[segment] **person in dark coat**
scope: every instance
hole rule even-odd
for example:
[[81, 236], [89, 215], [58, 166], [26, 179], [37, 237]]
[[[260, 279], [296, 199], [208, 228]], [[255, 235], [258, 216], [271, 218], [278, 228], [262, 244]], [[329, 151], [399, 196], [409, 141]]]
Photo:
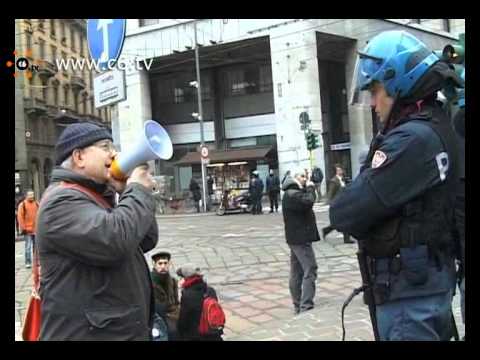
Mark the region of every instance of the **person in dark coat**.
[[192, 193], [193, 198], [197, 212], [200, 212], [200, 207], [199, 202], [201, 199], [201, 192], [199, 184], [197, 183], [193, 177], [191, 179], [189, 188]]
[[[340, 164], [335, 164], [336, 175], [331, 179], [330, 179], [328, 192], [327, 195], [328, 203], [330, 204], [336, 196], [342, 192], [346, 185], [346, 180], [344, 176], [344, 170]], [[335, 229], [330, 225], [322, 228], [322, 238], [325, 239], [328, 234]], [[353, 244], [354, 242], [347, 233], [343, 233], [344, 243], [347, 244]]]
[[268, 195], [269, 193], [270, 205], [270, 213], [274, 213], [274, 208], [277, 213], [278, 211], [278, 196], [280, 192], [280, 182], [278, 176], [274, 175], [274, 174], [273, 170], [270, 170], [270, 174], [266, 181], [266, 188]]
[[152, 256], [153, 266], [151, 273], [151, 275], [154, 293], [156, 313], [164, 319], [168, 328], [168, 339], [171, 341], [177, 339], [177, 324], [179, 315], [180, 305], [178, 294], [178, 283], [176, 279], [172, 277], [169, 271], [170, 266], [171, 254], [165, 251], [155, 252]]
[[178, 328], [179, 340], [188, 341], [223, 341], [222, 337], [223, 331], [213, 335], [200, 335], [198, 328], [199, 328], [200, 320], [202, 312], [204, 296], [208, 295], [218, 299], [215, 290], [205, 282], [199, 268], [194, 267], [190, 265], [186, 265], [177, 270], [177, 274], [181, 279], [179, 284], [182, 288], [182, 293], [180, 305], [180, 312], [177, 327]]
[[261, 202], [261, 192], [263, 189], [263, 185], [261, 184], [261, 180], [258, 176], [258, 171], [256, 170], [252, 172], [252, 176], [250, 182], [249, 189], [249, 193], [251, 198], [252, 204], [252, 215], [260, 214], [261, 210], [259, 206], [259, 202]]
[[282, 201], [282, 210], [284, 219], [286, 240], [290, 250], [290, 262], [291, 264], [289, 286], [295, 313], [306, 311], [314, 308], [315, 284], [317, 276], [317, 265], [313, 248], [311, 243], [320, 239], [313, 210], [313, 205], [315, 201], [315, 187], [313, 183], [307, 180], [303, 170], [293, 171], [294, 177], [288, 177], [285, 181], [283, 186], [284, 194]]
[[263, 214], [262, 206], [262, 202], [264, 186], [263, 180], [259, 177], [259, 175], [258, 171], [255, 171], [257, 175], [255, 175], [257, 179], [255, 183], [256, 189], [256, 199], [257, 215], [259, 214]]
[[[41, 318], [40, 340], [150, 340], [154, 311], [154, 303], [151, 280], [144, 254], [154, 248], [158, 240], [158, 231], [155, 215], [155, 201], [152, 195], [152, 190], [155, 184], [147, 168], [143, 166], [135, 168], [126, 182], [114, 180], [110, 175], [109, 168], [116, 154], [110, 132], [104, 128], [90, 123], [78, 123], [68, 126], [62, 133], [56, 145], [56, 156], [57, 166], [51, 176], [51, 184], [44, 193], [40, 206], [37, 223], [37, 239], [41, 269], [40, 278]], [[115, 201], [116, 191], [120, 194], [117, 207]], [[70, 186], [80, 186], [80, 190]]]
[[321, 184], [323, 180], [324, 176], [322, 171], [319, 167], [315, 166], [312, 172], [312, 177], [311, 179], [315, 186], [317, 193], [317, 201], [320, 201], [322, 197], [321, 188]]

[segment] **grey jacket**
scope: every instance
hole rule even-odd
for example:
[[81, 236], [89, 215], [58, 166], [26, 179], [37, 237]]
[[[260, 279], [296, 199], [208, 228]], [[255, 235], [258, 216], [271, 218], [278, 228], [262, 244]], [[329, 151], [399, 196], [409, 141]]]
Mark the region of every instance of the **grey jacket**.
[[80, 184], [101, 195], [113, 205], [114, 193], [105, 186], [65, 169], [57, 168], [52, 173], [52, 183], [44, 196], [38, 216], [37, 227], [37, 239], [41, 269], [40, 278], [40, 290], [42, 318], [40, 340], [149, 340], [154, 308], [153, 292], [148, 267], [143, 254], [155, 247], [158, 239], [158, 230], [155, 218], [155, 202], [152, 195], [141, 184], [129, 184], [121, 196], [117, 207], [106, 210], [90, 197], [79, 190], [58, 187], [58, 182], [63, 181]]

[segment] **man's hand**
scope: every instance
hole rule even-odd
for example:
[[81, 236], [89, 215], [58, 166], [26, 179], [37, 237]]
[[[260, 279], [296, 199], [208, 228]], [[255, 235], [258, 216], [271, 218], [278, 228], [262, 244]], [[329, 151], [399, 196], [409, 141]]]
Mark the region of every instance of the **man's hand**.
[[138, 183], [142, 185], [151, 191], [153, 191], [154, 187], [157, 186], [157, 185], [151, 174], [150, 174], [148, 165], [145, 164], [137, 167], [132, 171], [131, 175], [127, 180], [127, 184], [134, 183]]
[[114, 188], [117, 193], [122, 194], [125, 189], [127, 183], [126, 182], [126, 181], [117, 180], [111, 176], [110, 177], [107, 184], [111, 185]]

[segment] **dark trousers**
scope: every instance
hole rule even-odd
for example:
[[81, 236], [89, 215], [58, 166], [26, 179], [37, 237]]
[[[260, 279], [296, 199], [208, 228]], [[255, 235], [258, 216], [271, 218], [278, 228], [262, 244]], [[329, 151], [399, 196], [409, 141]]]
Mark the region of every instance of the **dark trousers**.
[[278, 192], [276, 191], [271, 191], [270, 193], [269, 191], [270, 207], [270, 212], [273, 212], [274, 210], [278, 212]]
[[262, 199], [262, 195], [261, 195], [254, 197], [253, 202], [252, 214], [261, 214], [262, 212], [262, 207], [261, 203]]
[[[331, 232], [335, 229], [330, 225], [328, 226], [323, 228], [322, 231], [325, 237]], [[346, 233], [343, 233], [344, 242], [349, 242], [350, 240], [350, 235]]]

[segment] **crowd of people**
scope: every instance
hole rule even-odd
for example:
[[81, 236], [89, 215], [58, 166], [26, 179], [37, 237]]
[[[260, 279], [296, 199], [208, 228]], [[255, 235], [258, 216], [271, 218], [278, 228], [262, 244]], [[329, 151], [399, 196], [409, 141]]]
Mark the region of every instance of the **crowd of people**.
[[[359, 173], [351, 182], [340, 164], [335, 164], [335, 176], [329, 180], [327, 195], [330, 224], [319, 232], [313, 206], [321, 197], [322, 171], [317, 166], [311, 170], [292, 168], [281, 180], [271, 170], [266, 182], [271, 212], [278, 212], [280, 190], [286, 241], [290, 250], [290, 268], [289, 289], [295, 315], [313, 309], [318, 267], [312, 243], [323, 239], [334, 229], [344, 233], [344, 243], [352, 243], [354, 237], [368, 260], [367, 278], [371, 281], [365, 301], [373, 308], [374, 332], [377, 340], [449, 340], [454, 332], [451, 304], [457, 281], [462, 283], [462, 314], [464, 310], [465, 274], [459, 280], [455, 260], [464, 264], [464, 167], [451, 121], [435, 96], [448, 80], [458, 87], [463, 86], [460, 78], [419, 40], [404, 31], [388, 31], [374, 37], [360, 54], [358, 88], [371, 95], [371, 104], [382, 125], [382, 129], [373, 140]], [[39, 340], [222, 340], [225, 317], [214, 289], [207, 284], [200, 269], [190, 264], [177, 269], [178, 280], [170, 274], [171, 254], [163, 250], [152, 254], [153, 270], [149, 273], [144, 255], [157, 247], [159, 237], [152, 191], [156, 184], [147, 165], [137, 166], [125, 181], [112, 178], [109, 168], [117, 154], [109, 131], [95, 124], [84, 122], [67, 126], [56, 144], [56, 167], [51, 174], [51, 182], [38, 205], [33, 191], [28, 191], [25, 198], [16, 205], [19, 232], [25, 237], [25, 266], [32, 267], [32, 255], [37, 256], [41, 265], [39, 292], [42, 312]], [[252, 174], [249, 191], [253, 204], [252, 215], [262, 214], [263, 181], [256, 169]], [[199, 212], [200, 188], [193, 178], [190, 186]]]

